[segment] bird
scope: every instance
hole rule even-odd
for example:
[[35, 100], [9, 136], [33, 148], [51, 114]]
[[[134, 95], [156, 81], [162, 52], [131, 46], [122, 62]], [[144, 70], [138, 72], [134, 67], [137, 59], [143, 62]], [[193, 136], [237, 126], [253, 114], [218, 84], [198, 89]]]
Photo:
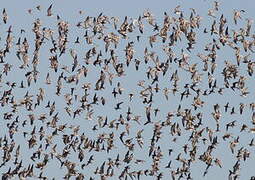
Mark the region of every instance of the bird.
[[48, 7], [47, 12], [47, 16], [52, 16], [53, 15], [52, 12], [52, 8], [53, 4], [52, 4]]
[[8, 19], [8, 16], [5, 8], [4, 7], [2, 12], [3, 18], [2, 16], [4, 24], [6, 24]]

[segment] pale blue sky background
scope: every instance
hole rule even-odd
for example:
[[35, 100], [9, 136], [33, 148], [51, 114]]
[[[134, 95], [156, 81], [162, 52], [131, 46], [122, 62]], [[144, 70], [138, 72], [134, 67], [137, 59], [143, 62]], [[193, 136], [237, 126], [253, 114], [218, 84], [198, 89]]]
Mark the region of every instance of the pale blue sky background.
[[[6, 8], [9, 17], [7, 26], [0, 22], [0, 50], [5, 46], [6, 31], [9, 25], [13, 25], [14, 44], [20, 36], [19, 32], [21, 28], [27, 31], [21, 36], [28, 39], [30, 46], [29, 52], [31, 61], [34, 48], [34, 35], [31, 30], [33, 21], [39, 17], [42, 21], [42, 27], [51, 27], [57, 34], [56, 17], [57, 13], [64, 20], [70, 22], [69, 43], [68, 48], [74, 48], [78, 53], [78, 59], [81, 61], [89, 47], [83, 43], [77, 45], [73, 43], [77, 36], [83, 36], [85, 32], [75, 27], [78, 21], [82, 21], [87, 16], [96, 16], [102, 12], [108, 16], [119, 16], [121, 24], [125, 15], [136, 19], [142, 14], [144, 10], [149, 9], [155, 16], [160, 25], [163, 20], [163, 13], [167, 12], [170, 16], [178, 17], [173, 14], [173, 9], [180, 4], [186, 18], [188, 18], [191, 12], [189, 8], [195, 8], [198, 14], [203, 17], [200, 28], [197, 32], [197, 40], [196, 49], [189, 54], [191, 63], [199, 63], [197, 67], [202, 68], [201, 61], [196, 57], [196, 53], [204, 53], [203, 46], [212, 40], [211, 35], [202, 33], [204, 28], [210, 29], [213, 18], [206, 15], [208, 10], [213, 7], [213, 1], [192, 0], [135, 1], [104, 1], [62, 0], [50, 1], [28, 0], [21, 1], [17, 0], [1, 1], [1, 8]], [[232, 155], [228, 144], [231, 139], [223, 141], [222, 137], [225, 132], [225, 124], [237, 119], [237, 127], [228, 131], [235, 137], [240, 136], [240, 144], [236, 147], [236, 151], [243, 146], [251, 152], [250, 158], [245, 162], [241, 161], [240, 179], [249, 179], [254, 173], [254, 148], [247, 145], [254, 136], [247, 132], [239, 132], [243, 122], [251, 127], [251, 111], [247, 106], [243, 115], [235, 115], [223, 114], [221, 120], [221, 127], [224, 131], [216, 134], [220, 143], [211, 155], [222, 160], [223, 165], [222, 169], [216, 166], [211, 167], [205, 178], [201, 177], [206, 165], [197, 159], [191, 166], [192, 177], [196, 180], [205, 179], [227, 179], [229, 173], [236, 161], [235, 155]], [[145, 109], [137, 92], [141, 89], [136, 86], [137, 82], [146, 78], [146, 68], [141, 65], [139, 73], [134, 70], [134, 62], [132, 62], [127, 70], [125, 78], [116, 78], [112, 87], [107, 83], [105, 92], [96, 92], [100, 96], [106, 97], [108, 107], [99, 105], [94, 108], [94, 118], [100, 115], [107, 116], [109, 121], [118, 118], [120, 113], [125, 114], [129, 105], [134, 114], [142, 115], [142, 122], [146, 122]], [[33, 112], [37, 116], [42, 113], [49, 113], [45, 108], [48, 101], [56, 100], [56, 110], [60, 112], [60, 119], [59, 124], [80, 125], [80, 133], [85, 132], [86, 137], [95, 138], [101, 133], [110, 133], [113, 129], [105, 128], [94, 132], [90, 129], [95, 125], [96, 121], [88, 121], [84, 119], [85, 113], [75, 120], [69, 119], [63, 108], [65, 104], [63, 98], [55, 95], [55, 84], [58, 76], [54, 76], [54, 72], [49, 67], [49, 56], [48, 49], [52, 47], [51, 42], [46, 42], [40, 50], [39, 80], [36, 84], [32, 83], [31, 88], [22, 90], [17, 87], [13, 92], [18, 100], [24, 96], [27, 90], [32, 94], [37, 95], [39, 86], [46, 89], [46, 97], [41, 106]], [[223, 96], [217, 94], [202, 98], [206, 103], [202, 110], [204, 115], [203, 126], [215, 129], [217, 125], [211, 115], [213, 111], [213, 104], [220, 103], [221, 111], [224, 112], [223, 106], [229, 101], [230, 107], [235, 106], [237, 113], [240, 101], [246, 104], [254, 102], [254, 75], [247, 80], [250, 93], [247, 98], [241, 97], [239, 92], [235, 92], [229, 89], [225, 91]], [[189, 157], [184, 154], [182, 146], [187, 142], [191, 132], [182, 131], [182, 136], [178, 138], [176, 143], [171, 142], [173, 138], [170, 134], [170, 127], [162, 128], [162, 139], [158, 142], [165, 156], [161, 161], [160, 170], [164, 175], [163, 179], [170, 179], [170, 170], [164, 169], [171, 157], [173, 169], [176, 169], [180, 164], [174, 160], [179, 153], [184, 157]], [[250, 0], [245, 2], [241, 0], [225, 1], [221, 0], [220, 9], [217, 13], [218, 19], [223, 12], [231, 29], [237, 30], [245, 24], [244, 18], [253, 18], [255, 14], [254, 9], [254, 2]], [[137, 166], [132, 162], [130, 171], [135, 170], [150, 168], [152, 159], [148, 157], [148, 148], [153, 132], [153, 125], [139, 126], [133, 121], [130, 135], [124, 138], [135, 138], [137, 130], [144, 129], [143, 135], [145, 144], [142, 150], [137, 145], [134, 154], [136, 159], [143, 159], [147, 161], [143, 164]], [[114, 159], [119, 152], [121, 160], [127, 151], [120, 143], [118, 136], [125, 129], [124, 125], [115, 135], [117, 148], [108, 154], [101, 152], [85, 152], [85, 159], [83, 163], [87, 162], [91, 154], [95, 154], [95, 162], [82, 171], [77, 165], [78, 170], [84, 173], [86, 180], [91, 176], [97, 179], [101, 177], [92, 173], [96, 167], [101, 165], [109, 157]], [[170, 95], [169, 101], [165, 101], [162, 91], [154, 96], [153, 108], [160, 108], [160, 113], [156, 119], [152, 114], [153, 122], [161, 121], [165, 119], [167, 112], [176, 110], [179, 104], [179, 94], [175, 96]], [[15, 56], [16, 45], [6, 57], [6, 62], [14, 65], [12, 72], [7, 78], [3, 74], [3, 82], [10, 81], [17, 82], [19, 87], [21, 79], [25, 81], [25, 72], [32, 69], [22, 70], [18, 68], [22, 63]], [[218, 57], [217, 61], [218, 66], [215, 72], [215, 78], [219, 78], [218, 85], [222, 87], [222, 63], [226, 60], [236, 63], [234, 52], [226, 46], [217, 52]], [[28, 149], [27, 142], [23, 137], [22, 131], [30, 132], [34, 128], [26, 124], [25, 128], [20, 127], [20, 131], [15, 136], [16, 143], [21, 144], [21, 154], [24, 168], [31, 162], [30, 158], [32, 151]], [[67, 170], [63, 167], [61, 170], [59, 162], [55, 159], [50, 161], [43, 174], [51, 178], [61, 179]], [[150, 27], [146, 25], [145, 32], [139, 44], [135, 42], [135, 57], [143, 61], [143, 51], [145, 46], [149, 47], [148, 36], [152, 34]], [[86, 79], [82, 78], [74, 94], [81, 94], [80, 85], [87, 82], [95, 82], [99, 77], [100, 67], [89, 66], [90, 71]], [[165, 87], [172, 88], [170, 81], [170, 75], [179, 67], [173, 63], [164, 79], [160, 74], [160, 84], [161, 91]], [[112, 89], [116, 86], [119, 80], [125, 89], [124, 94], [115, 100], [111, 94]], [[236, 27], [233, 22], [233, 9], [242, 9], [246, 11]], [[190, 81], [190, 74], [179, 70], [180, 82], [180, 88]], [[60, 59], [60, 66], [65, 65], [71, 66], [72, 60], [68, 51]], [[180, 57], [181, 49], [187, 48], [186, 39], [173, 48], [177, 57]], [[123, 50], [128, 42], [122, 40], [117, 51], [120, 61], [125, 59]], [[166, 57], [161, 51], [162, 43], [156, 43], [153, 51], [157, 52], [161, 61], [165, 61]], [[183, 108], [190, 108], [191, 101], [196, 93], [192, 92], [192, 97], [181, 102]], [[62, 142], [62, 132], [59, 138], [54, 138], [53, 143], [59, 144], [57, 149], [61, 154]], [[122, 106], [122, 110], [116, 112], [113, 108], [116, 103], [124, 100], [126, 104]], [[47, 72], [50, 72], [53, 86], [48, 86], [44, 83]], [[68, 85], [63, 81], [64, 87], [62, 91], [62, 95], [70, 91], [71, 86], [75, 88], [75, 84]], [[200, 142], [197, 154], [197, 158], [208, 148]], [[53, 2], [53, 17], [46, 17], [46, 10]], [[1, 121], [0, 125], [2, 128], [1, 135], [8, 134], [5, 121]], [[20, 121], [27, 119], [27, 112], [19, 109]], [[127, 99], [130, 92], [135, 92], [134, 102], [129, 103]], [[243, 63], [239, 68], [240, 73], [247, 76], [246, 67]], [[78, 162], [77, 158], [78, 154], [71, 151], [70, 160]], [[207, 76], [205, 71], [203, 83], [200, 87], [207, 88]], [[0, 107], [0, 114], [10, 111], [10, 107]], [[0, 168], [0, 173], [6, 172], [12, 163], [7, 163], [6, 167]], [[130, 37], [130, 41], [135, 39], [139, 31], [135, 30]], [[1, 82], [2, 87], [0, 90], [1, 94], [9, 88]], [[168, 148], [173, 148], [174, 152], [169, 159]], [[42, 9], [40, 13], [34, 8], [40, 4]], [[154, 179], [156, 178], [143, 175], [141, 179]], [[36, 122], [37, 130], [44, 124]], [[175, 117], [173, 121], [181, 123], [181, 119]], [[103, 46], [98, 40], [97, 45], [103, 50]], [[83, 10], [85, 14], [79, 15], [78, 10]], [[32, 15], [27, 13], [27, 9], [32, 9]], [[47, 129], [46, 133], [51, 133], [53, 129]], [[250, 59], [254, 60], [254, 54], [251, 54]], [[95, 91], [91, 90], [92, 99]], [[250, 33], [254, 34], [254, 26]], [[73, 107], [78, 108], [78, 102]], [[207, 132], [202, 135], [207, 138]], [[115, 174], [121, 174], [116, 169]], [[72, 74], [65, 73], [66, 77]], [[39, 175], [39, 170], [34, 171]], [[0, 70], [4, 66], [0, 64]], [[72, 133], [67, 131], [66, 135]], [[243, 55], [248, 54], [242, 51]], [[145, 83], [150, 84], [151, 80]], [[117, 179], [116, 176], [110, 179]], [[59, 76], [61, 71], [57, 71]], [[120, 167], [124, 168], [126, 164]]]

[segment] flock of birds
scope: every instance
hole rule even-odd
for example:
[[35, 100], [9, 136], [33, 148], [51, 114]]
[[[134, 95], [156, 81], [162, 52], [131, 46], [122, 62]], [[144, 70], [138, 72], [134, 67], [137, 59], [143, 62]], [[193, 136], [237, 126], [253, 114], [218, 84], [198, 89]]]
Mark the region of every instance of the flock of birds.
[[[253, 89], [248, 88], [253, 82], [255, 61], [251, 59], [255, 51], [255, 36], [252, 32], [253, 19], [245, 18], [245, 10], [234, 10], [232, 19], [227, 19], [220, 11], [220, 4], [215, 1], [212, 8], [208, 10], [208, 16], [202, 18], [195, 9], [191, 8], [189, 12], [182, 11], [181, 6], [177, 6], [171, 15], [164, 11], [163, 19], [159, 20], [147, 9], [137, 18], [124, 17], [123, 19], [107, 16], [101, 13], [96, 17], [87, 16], [83, 11], [79, 11], [82, 21], [70, 24], [54, 12], [54, 5], [44, 8], [40, 6], [27, 10], [32, 16], [38, 12], [56, 22], [52, 27], [44, 26], [40, 18], [36, 18], [32, 25], [32, 29], [21, 29], [16, 31], [9, 18], [8, 9], [3, 8], [2, 15], [1, 29], [6, 28], [6, 32], [1, 34], [0, 63], [0, 85], [1, 123], [2, 129], [0, 139], [0, 169], [2, 179], [59, 179], [48, 175], [49, 171], [54, 171], [64, 179], [125, 179], [138, 180], [151, 178], [156, 179], [197, 179], [200, 175], [205, 176], [219, 168], [228, 173], [228, 179], [240, 179], [241, 166], [254, 156], [255, 142], [253, 137], [255, 132], [255, 106]], [[215, 153], [221, 146], [231, 158], [231, 168], [223, 161], [224, 157]], [[193, 173], [192, 166], [199, 162], [203, 174]], [[235, 105], [230, 101], [240, 98], [242, 101]], [[227, 60], [226, 48], [233, 55]], [[203, 22], [212, 22], [208, 27]], [[254, 180], [255, 175], [247, 178]], [[217, 101], [213, 106], [208, 104]]]

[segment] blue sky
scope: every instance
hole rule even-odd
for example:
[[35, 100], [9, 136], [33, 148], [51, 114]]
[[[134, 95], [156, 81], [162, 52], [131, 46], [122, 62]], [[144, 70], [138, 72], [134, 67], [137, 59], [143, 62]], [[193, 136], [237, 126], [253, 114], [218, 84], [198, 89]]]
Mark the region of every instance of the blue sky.
[[[0, 92], [10, 89], [4, 83], [8, 81], [15, 82], [19, 85], [22, 79], [26, 85], [25, 73], [32, 70], [31, 66], [25, 70], [18, 67], [23, 63], [17, 59], [15, 52], [17, 39], [26, 37], [29, 43], [29, 55], [31, 64], [34, 47], [34, 35], [32, 31], [33, 23], [38, 17], [42, 22], [42, 27], [50, 27], [54, 32], [54, 37], [57, 38], [57, 20], [56, 15], [60, 16], [62, 20], [67, 21], [70, 25], [68, 37], [68, 49], [73, 48], [78, 52], [79, 68], [83, 64], [86, 51], [92, 47], [85, 44], [84, 40], [79, 44], [74, 44], [76, 37], [85, 35], [85, 31], [76, 27], [77, 22], [82, 21], [88, 16], [98, 16], [102, 11], [104, 15], [119, 17], [122, 24], [125, 16], [136, 19], [146, 10], [151, 11], [160, 25], [163, 21], [164, 12], [175, 17], [173, 10], [179, 4], [187, 19], [193, 7], [202, 18], [200, 29], [196, 29], [197, 43], [191, 53], [185, 51], [189, 56], [189, 62], [193, 64], [198, 63], [198, 69], [203, 73], [203, 80], [198, 87], [208, 89], [207, 78], [207, 72], [202, 72], [203, 65], [197, 55], [199, 53], [205, 53], [204, 46], [218, 36], [203, 33], [204, 28], [210, 29], [214, 18], [207, 15], [209, 9], [213, 8], [213, 1], [198, 0], [192, 1], [185, 0], [165, 1], [133, 1], [87, 1], [77, 0], [73, 1], [63, 0], [50, 1], [26, 0], [21, 3], [17, 0], [1, 2], [1, 7], [6, 9], [9, 17], [7, 24], [0, 22], [1, 34], [0, 49], [4, 48], [7, 28], [12, 24], [14, 41], [11, 51], [6, 58], [6, 62], [13, 64], [13, 69], [8, 76], [3, 75]], [[133, 115], [141, 115], [142, 125], [146, 120], [145, 107], [139, 94], [141, 88], [137, 86], [138, 81], [145, 80], [146, 86], [151, 84], [151, 80], [147, 80], [146, 73], [148, 66], [153, 66], [153, 63], [147, 65], [141, 64], [137, 73], [133, 61], [125, 72], [126, 76], [114, 78], [112, 87], [107, 81], [105, 91], [96, 91], [92, 88], [89, 99], [91, 100], [95, 93], [106, 98], [107, 106], [94, 106], [93, 120], [85, 120], [86, 112], [84, 112], [76, 119], [69, 118], [63, 107], [66, 106], [63, 95], [70, 92], [70, 88], [75, 88], [74, 93], [80, 97], [83, 93], [80, 85], [90, 82], [94, 84], [100, 76], [100, 67], [91, 65], [87, 66], [89, 70], [87, 77], [81, 79], [78, 85], [63, 83], [62, 96], [57, 96], [55, 84], [62, 71], [55, 72], [49, 68], [49, 59], [50, 55], [49, 50], [53, 45], [47, 40], [40, 50], [39, 79], [37, 83], [32, 83], [30, 87], [25, 89], [15, 88], [12, 92], [18, 102], [28, 92], [36, 97], [40, 87], [45, 89], [46, 94], [41, 106], [32, 112], [37, 117], [43, 113], [48, 113], [48, 109], [44, 109], [48, 101], [56, 101], [56, 112], [60, 112], [58, 125], [64, 124], [80, 126], [79, 136], [84, 132], [87, 138], [96, 139], [101, 132], [108, 134], [114, 131], [116, 140], [115, 148], [108, 154], [104, 152], [85, 152], [85, 158], [82, 163], [86, 163], [93, 153], [95, 161], [84, 170], [79, 167], [78, 153], [73, 151], [67, 159], [77, 163], [77, 170], [85, 174], [85, 179], [92, 177], [99, 180], [100, 176], [94, 174], [95, 168], [110, 158], [115, 159], [118, 153], [123, 160], [127, 151], [118, 138], [121, 132], [125, 131], [125, 126], [121, 126], [118, 131], [108, 128], [101, 128], [97, 131], [91, 131], [92, 127], [97, 123], [97, 116], [107, 116], [109, 121], [117, 119], [121, 113], [125, 118], [128, 107], [130, 107]], [[248, 179], [253, 175], [254, 153], [254, 147], [247, 146], [254, 135], [247, 131], [240, 133], [240, 128], [244, 123], [252, 128], [251, 119], [252, 112], [249, 108], [249, 104], [254, 102], [254, 76], [248, 77], [245, 63], [238, 68], [241, 75], [247, 76], [246, 85], [251, 93], [245, 98], [240, 96], [240, 92], [226, 89], [223, 95], [215, 94], [202, 98], [205, 103], [204, 107], [191, 113], [195, 114], [199, 112], [203, 112], [203, 127], [216, 128], [216, 124], [211, 114], [213, 110], [213, 105], [217, 103], [221, 105], [221, 111], [224, 112], [223, 106], [228, 102], [238, 112], [239, 103], [248, 104], [242, 116], [238, 113], [233, 115], [223, 113], [220, 122], [220, 132], [216, 132], [219, 144], [212, 153], [213, 157], [221, 158], [223, 169], [213, 165], [204, 178], [203, 174], [206, 164], [197, 158], [206, 150], [208, 144], [199, 143], [196, 161], [190, 166], [193, 179], [226, 179], [236, 160], [236, 153], [232, 155], [228, 143], [240, 135], [240, 143], [236, 146], [236, 151], [242, 147], [246, 148], [252, 153], [246, 162], [241, 161], [240, 179]], [[153, 123], [164, 121], [168, 112], [174, 112], [181, 103], [182, 109], [193, 108], [191, 104], [195, 94], [193, 91], [191, 97], [180, 102], [180, 92], [175, 96], [170, 94], [168, 102], [161, 91], [166, 87], [171, 89], [174, 85], [170, 81], [171, 74], [178, 69], [180, 79], [179, 86], [181, 90], [186, 83], [190, 83], [190, 74], [178, 68], [178, 64], [172, 63], [166, 76], [160, 75], [159, 83], [160, 93], [154, 94], [152, 107], [161, 109], [157, 117], [153, 116]], [[181, 165], [174, 160], [181, 152], [183, 157], [188, 158], [184, 153], [182, 148], [183, 144], [191, 144], [188, 140], [192, 132], [182, 129], [182, 133], [174, 144], [173, 138], [170, 134], [170, 127], [163, 127], [162, 132], [162, 137], [157, 144], [161, 149], [164, 155], [160, 162], [160, 172], [164, 173], [163, 179], [169, 179], [171, 174], [168, 169], [164, 168], [171, 159], [174, 170]], [[220, 1], [220, 8], [216, 15], [218, 21], [222, 13], [226, 17], [229, 30], [238, 30], [246, 24], [245, 18], [254, 18], [254, 1], [234, 1]], [[144, 147], [135, 146], [134, 159], [144, 159], [145, 163], [137, 165], [132, 161], [130, 171], [151, 168], [152, 160], [147, 156], [154, 128], [152, 124], [145, 126], [132, 122], [130, 132], [124, 139], [135, 138], [137, 131], [143, 129]], [[20, 108], [18, 114], [20, 119], [19, 130], [14, 137], [15, 143], [21, 145], [21, 158], [25, 167], [32, 163], [30, 157], [40, 144], [45, 144], [45, 140], [39, 141], [35, 149], [28, 149], [27, 141], [30, 135], [23, 139], [23, 131], [30, 133], [34, 126], [29, 125], [28, 113], [24, 108]], [[145, 46], [159, 56], [160, 61], [165, 61], [166, 57], [162, 50], [162, 44], [160, 40], [155, 44], [153, 49], [149, 48], [148, 37], [153, 34], [150, 26], [145, 24], [145, 32], [141, 37], [140, 43], [135, 42], [135, 58], [143, 61], [143, 53]], [[234, 51], [228, 47], [222, 47], [217, 53], [217, 66], [214, 76], [219, 86], [223, 86], [223, 78], [221, 74], [224, 67], [224, 61], [227, 60], [234, 64], [236, 63]], [[59, 160], [55, 158], [48, 163], [42, 174], [50, 178], [62, 179], [66, 171], [66, 167], [60, 168]], [[124, 49], [128, 42], [136, 41], [137, 29], [130, 35], [128, 40], [121, 40], [116, 52], [120, 61], [125, 61]], [[69, 134], [73, 132], [68, 129], [63, 133], [59, 131], [59, 136], [53, 138], [53, 145], [57, 144], [57, 150], [60, 154], [64, 146], [61, 138], [63, 134]], [[229, 130], [233, 137], [223, 142], [222, 136], [226, 133], [225, 125], [233, 120], [237, 121], [237, 126]], [[185, 37], [172, 48], [177, 57], [181, 58], [181, 49], [188, 47]], [[68, 50], [59, 60], [60, 66], [66, 65], [71, 69], [72, 59]], [[125, 90], [122, 95], [114, 99], [111, 93], [119, 81]], [[238, 20], [238, 26], [234, 25], [233, 16], [234, 9], [245, 10], [242, 20]], [[54, 129], [48, 128], [41, 121], [35, 120], [36, 132], [43, 125], [47, 135], [51, 134]], [[110, 58], [109, 54], [104, 53], [104, 44], [100, 41], [95, 41], [97, 48], [102, 50], [104, 58]], [[3, 138], [6, 133], [8, 138], [7, 122], [3, 120], [0, 124], [3, 128], [0, 133]], [[0, 116], [11, 110], [10, 105], [0, 108]], [[1, 173], [8, 171], [9, 167], [14, 167], [10, 161], [5, 166], [0, 168]], [[53, 17], [46, 17], [46, 9], [52, 4]], [[49, 71], [53, 85], [45, 85], [45, 79]], [[122, 110], [114, 111], [115, 105], [123, 100]], [[135, 93], [133, 102], [128, 102], [128, 93]], [[115, 169], [115, 175], [119, 174], [126, 164], [122, 164], [120, 170]], [[181, 118], [174, 117], [173, 122], [181, 123]], [[73, 110], [79, 106], [79, 102], [74, 101]], [[27, 125], [23, 128], [21, 124], [24, 120], [28, 120]], [[174, 153], [169, 157], [167, 151], [172, 148]], [[141, 179], [155, 179], [155, 177], [143, 176]], [[37, 5], [41, 5], [42, 11], [35, 10]], [[20, 29], [25, 29], [26, 33], [20, 35]], [[106, 32], [114, 31], [110, 25]], [[242, 50], [240, 54], [245, 55], [249, 54]], [[76, 73], [65, 73], [65, 77]], [[35, 174], [39, 175], [40, 170], [35, 170]], [[254, 34], [253, 25], [250, 33]], [[33, 14], [27, 13], [30, 8]], [[251, 52], [250, 59], [255, 57]], [[203, 137], [208, 137], [205, 131]], [[79, 10], [85, 12], [80, 15]], [[45, 153], [49, 153], [51, 146]], [[117, 176], [108, 179], [117, 179]], [[0, 64], [0, 70], [4, 66]], [[4, 153], [0, 151], [1, 157]]]

